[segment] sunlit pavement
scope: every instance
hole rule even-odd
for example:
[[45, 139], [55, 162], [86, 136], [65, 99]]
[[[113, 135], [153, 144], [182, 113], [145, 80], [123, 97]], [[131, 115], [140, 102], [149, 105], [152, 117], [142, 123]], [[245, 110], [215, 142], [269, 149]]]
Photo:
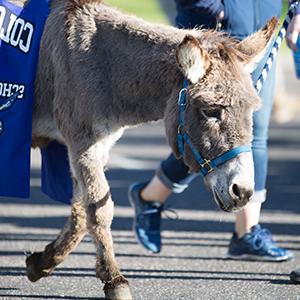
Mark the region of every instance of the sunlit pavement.
[[[169, 203], [179, 214], [178, 220], [163, 219], [163, 251], [157, 255], [146, 253], [136, 242], [131, 230], [132, 222], [132, 212], [127, 199], [127, 189], [129, 184], [136, 181], [146, 181], [151, 177], [160, 160], [169, 153], [161, 124], [152, 124], [128, 130], [112, 152], [109, 169], [107, 173], [116, 207], [113, 228], [116, 255], [124, 274], [130, 281], [135, 300], [192, 300], [239, 299], [300, 300], [300, 286], [289, 284], [289, 272], [300, 265], [300, 114], [296, 115], [296, 119], [283, 125], [273, 124], [270, 133], [270, 157], [268, 187], [268, 201], [263, 205], [262, 224], [271, 230], [279, 244], [295, 253], [294, 261], [279, 263], [239, 262], [224, 259], [233, 227], [234, 215], [219, 212], [210, 194], [206, 191], [201, 178], [197, 178], [183, 194], [170, 197]], [[101, 282], [95, 278], [95, 249], [88, 235], [73, 254], [48, 277], [34, 284], [30, 283], [25, 276], [24, 250], [38, 251], [53, 240], [63, 225], [69, 213], [69, 207], [49, 199], [40, 192], [39, 151], [33, 151], [32, 159], [31, 200], [11, 199], [0, 199], [0, 299], [101, 299], [104, 295]], [[299, 90], [299, 83], [288, 76], [286, 81], [295, 98]], [[283, 69], [292, 73], [292, 66], [283, 61]]]
[[[295, 121], [284, 125], [272, 125], [270, 137], [270, 168], [268, 184], [269, 195], [262, 216], [262, 223], [272, 231], [280, 245], [291, 249], [297, 258], [292, 262], [282, 263], [237, 262], [224, 259], [233, 227], [234, 216], [220, 212], [202, 183], [202, 179], [196, 179], [188, 190], [181, 195], [172, 196], [169, 202], [178, 212], [180, 218], [176, 220], [163, 219], [163, 235], [164, 245], [161, 254], [157, 255], [148, 254], [137, 245], [131, 230], [132, 212], [127, 200], [127, 188], [130, 183], [149, 179], [160, 160], [168, 154], [169, 150], [165, 143], [164, 132], [160, 124], [147, 125], [129, 130], [114, 149], [111, 158], [110, 168], [107, 172], [116, 206], [113, 233], [117, 258], [125, 275], [130, 281], [135, 299], [159, 300], [184, 299], [300, 299], [300, 287], [289, 284], [289, 272], [296, 266], [300, 267], [300, 121]], [[23, 250], [41, 250], [48, 243], [53, 240], [64, 223], [69, 212], [69, 207], [48, 199], [40, 191], [39, 154], [36, 150], [33, 154], [32, 187], [32, 196], [30, 200], [2, 199], [0, 206], [0, 299], [94, 299], [103, 297], [102, 284], [94, 277], [95, 253], [90, 237], [86, 237], [73, 254], [49, 277], [33, 284], [28, 281], [25, 275]]]

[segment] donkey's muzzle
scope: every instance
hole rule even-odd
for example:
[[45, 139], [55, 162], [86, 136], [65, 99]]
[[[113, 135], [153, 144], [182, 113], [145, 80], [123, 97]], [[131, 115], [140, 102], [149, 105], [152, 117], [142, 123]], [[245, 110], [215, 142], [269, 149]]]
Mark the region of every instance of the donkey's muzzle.
[[242, 187], [236, 184], [234, 184], [229, 187], [229, 189], [228, 193], [224, 193], [228, 196], [223, 195], [219, 193], [217, 189], [214, 189], [213, 192], [214, 199], [220, 209], [226, 212], [234, 212], [239, 210], [245, 206], [248, 203], [251, 198], [253, 194], [253, 190]]

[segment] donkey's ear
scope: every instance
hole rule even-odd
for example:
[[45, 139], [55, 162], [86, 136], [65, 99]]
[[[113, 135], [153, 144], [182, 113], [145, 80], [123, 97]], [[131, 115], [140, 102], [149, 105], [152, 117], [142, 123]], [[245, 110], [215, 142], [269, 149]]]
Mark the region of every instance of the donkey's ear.
[[250, 36], [244, 40], [237, 44], [236, 49], [240, 54], [240, 58], [245, 65], [248, 72], [253, 72], [256, 68], [259, 62], [264, 56], [272, 39], [272, 38], [275, 33], [278, 23], [278, 19], [274, 17], [270, 20], [269, 20], [265, 27]]
[[205, 74], [210, 64], [208, 53], [203, 49], [201, 47], [197, 39], [191, 35], [187, 35], [177, 48], [176, 52], [176, 56], [177, 62], [184, 75], [189, 79], [191, 83], [197, 83]]

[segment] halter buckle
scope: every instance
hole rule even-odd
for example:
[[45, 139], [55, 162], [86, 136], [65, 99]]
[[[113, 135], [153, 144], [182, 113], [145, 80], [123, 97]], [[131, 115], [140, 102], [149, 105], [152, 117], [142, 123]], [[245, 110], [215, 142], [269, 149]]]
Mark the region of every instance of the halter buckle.
[[200, 164], [201, 168], [205, 168], [209, 174], [211, 172], [215, 169], [211, 166], [211, 160], [204, 159], [204, 163]]
[[182, 127], [182, 125], [178, 125], [177, 131], [179, 135], [182, 134], [183, 125]]
[[179, 93], [178, 100], [178, 105], [180, 106], [184, 106], [186, 105], [184, 95], [185, 97], [185, 93], [187, 90], [187, 88], [182, 88]]

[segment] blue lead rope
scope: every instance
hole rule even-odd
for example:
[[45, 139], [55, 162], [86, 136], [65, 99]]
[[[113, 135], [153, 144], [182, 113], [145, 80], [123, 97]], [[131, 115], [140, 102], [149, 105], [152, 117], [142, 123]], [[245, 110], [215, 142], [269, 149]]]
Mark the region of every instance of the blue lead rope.
[[286, 34], [287, 29], [292, 19], [296, 9], [300, 2], [298, 1], [293, 4], [290, 7], [286, 17], [281, 28], [278, 33], [271, 50], [269, 55], [267, 61], [264, 66], [262, 72], [257, 81], [255, 85], [255, 88], [259, 94], [260, 92], [269, 72], [278, 53], [282, 42]]

